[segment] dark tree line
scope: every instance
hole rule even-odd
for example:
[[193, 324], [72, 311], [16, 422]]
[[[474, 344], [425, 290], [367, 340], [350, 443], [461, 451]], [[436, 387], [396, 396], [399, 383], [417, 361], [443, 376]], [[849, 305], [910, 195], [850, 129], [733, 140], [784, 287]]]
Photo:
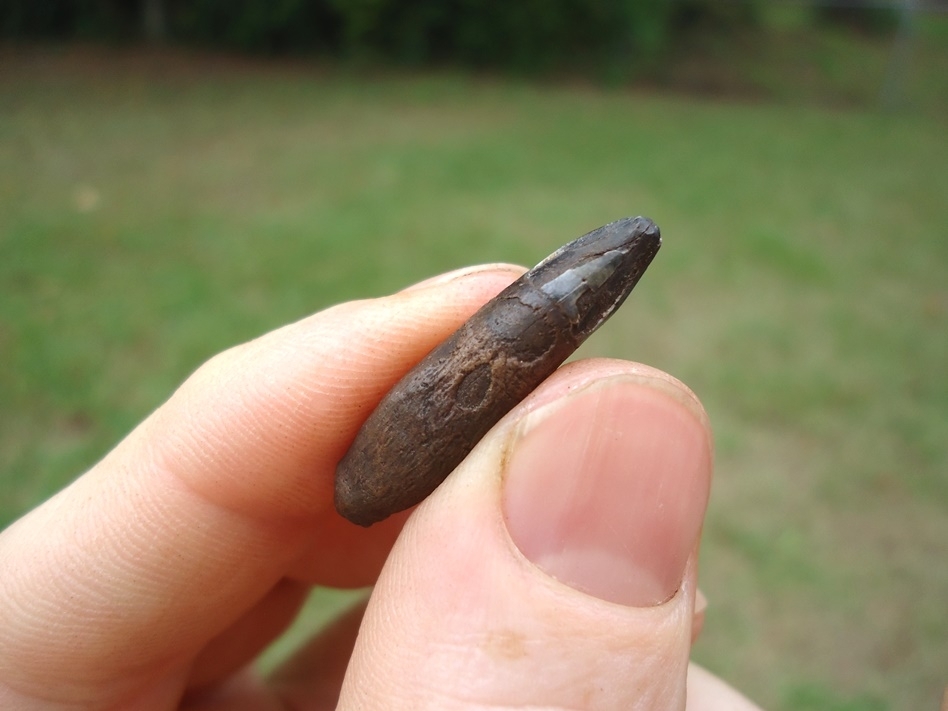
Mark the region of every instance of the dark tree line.
[[681, 33], [702, 30], [725, 31], [756, 23], [760, 0], [154, 0], [0, 0], [0, 36], [9, 39], [75, 39], [129, 42], [145, 40], [204, 45], [275, 54], [318, 54], [331, 57], [361, 57], [415, 64], [445, 63], [530, 70], [557, 68], [604, 68], [635, 65], [658, 57]]

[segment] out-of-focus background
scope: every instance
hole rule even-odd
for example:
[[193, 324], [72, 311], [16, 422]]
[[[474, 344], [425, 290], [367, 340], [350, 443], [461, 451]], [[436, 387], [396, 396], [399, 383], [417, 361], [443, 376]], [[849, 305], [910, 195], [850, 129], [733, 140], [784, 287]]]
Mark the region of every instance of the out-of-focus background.
[[[666, 238], [662, 251], [627, 305], [579, 353], [640, 360], [668, 371], [691, 385], [706, 404], [717, 436], [717, 472], [702, 550], [702, 585], [711, 603], [696, 658], [769, 709], [853, 711], [936, 708], [948, 678], [948, 18], [945, 3], [838, 2], [533, 0], [515, 3], [418, 0], [242, 0], [6, 0], [0, 14], [0, 528], [94, 463], [212, 353], [337, 302], [383, 294], [453, 267], [497, 260], [532, 264], [569, 239], [613, 219], [641, 212], [657, 220]], [[347, 598], [322, 592], [309, 603], [303, 623], [316, 624]]]

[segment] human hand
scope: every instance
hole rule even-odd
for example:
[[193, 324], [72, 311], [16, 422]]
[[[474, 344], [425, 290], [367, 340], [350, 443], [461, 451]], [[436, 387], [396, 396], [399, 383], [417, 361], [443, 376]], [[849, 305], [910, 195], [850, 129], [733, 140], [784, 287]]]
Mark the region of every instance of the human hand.
[[[0, 709], [317, 709], [482, 708], [683, 709], [688, 711], [755, 708], [704, 671], [687, 667], [695, 620], [696, 552], [711, 476], [711, 447], [707, 419], [693, 394], [671, 377], [640, 365], [606, 360], [576, 362], [561, 369], [495, 427], [447, 481], [419, 507], [365, 530], [336, 515], [332, 503], [334, 469], [367, 414], [401, 375], [521, 271], [497, 265], [442, 276], [388, 297], [337, 306], [214, 357], [95, 467], [0, 535]], [[376, 585], [370, 600], [333, 624], [269, 679], [258, 679], [247, 666], [292, 620], [311, 585], [341, 587]]]

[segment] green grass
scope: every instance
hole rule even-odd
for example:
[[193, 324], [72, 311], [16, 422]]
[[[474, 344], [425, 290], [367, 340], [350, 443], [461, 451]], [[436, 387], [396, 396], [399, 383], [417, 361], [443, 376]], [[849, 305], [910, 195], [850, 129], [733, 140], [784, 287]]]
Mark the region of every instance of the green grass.
[[581, 352], [643, 360], [685, 379], [706, 403], [717, 435], [717, 476], [703, 546], [702, 585], [712, 605], [696, 657], [774, 710], [934, 708], [948, 677], [948, 444], [948, 148], [942, 87], [944, 55], [936, 52], [917, 82], [933, 89], [921, 110], [886, 113], [864, 108], [822, 108], [782, 102], [706, 101], [645, 92], [531, 85], [453, 75], [365, 77], [295, 65], [260, 64], [200, 56], [49, 50], [5, 53], [0, 60], [0, 525], [7, 523], [91, 465], [210, 354], [336, 302], [386, 293], [446, 269], [487, 261], [533, 263], [570, 238], [614, 218], [642, 212], [659, 221], [666, 239], [661, 253], [629, 303]]

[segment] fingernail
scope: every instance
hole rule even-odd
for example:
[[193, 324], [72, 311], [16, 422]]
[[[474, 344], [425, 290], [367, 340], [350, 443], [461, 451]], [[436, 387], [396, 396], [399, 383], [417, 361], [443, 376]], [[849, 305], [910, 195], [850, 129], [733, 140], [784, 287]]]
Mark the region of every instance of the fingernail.
[[604, 600], [637, 607], [656, 605], [670, 598], [680, 587], [687, 561], [696, 546], [708, 497], [712, 459], [710, 442], [700, 407], [665, 381], [630, 375], [621, 375], [603, 379], [525, 416], [514, 436], [505, 476], [503, 506], [510, 537], [524, 555], [538, 567], [564, 584]]
[[701, 589], [696, 590], [694, 610], [695, 615], [703, 615], [706, 611], [708, 606], [708, 602], [707, 598]]
[[708, 603], [707, 599], [701, 590], [699, 589], [696, 591], [691, 633], [692, 644], [693, 645], [702, 632], [705, 620]]
[[512, 280], [516, 279], [524, 272], [524, 268], [514, 265], [502, 263], [494, 263], [467, 267], [455, 270], [429, 278], [409, 286], [400, 291], [407, 292], [430, 287], [443, 285], [462, 278], [487, 272], [510, 273]]

